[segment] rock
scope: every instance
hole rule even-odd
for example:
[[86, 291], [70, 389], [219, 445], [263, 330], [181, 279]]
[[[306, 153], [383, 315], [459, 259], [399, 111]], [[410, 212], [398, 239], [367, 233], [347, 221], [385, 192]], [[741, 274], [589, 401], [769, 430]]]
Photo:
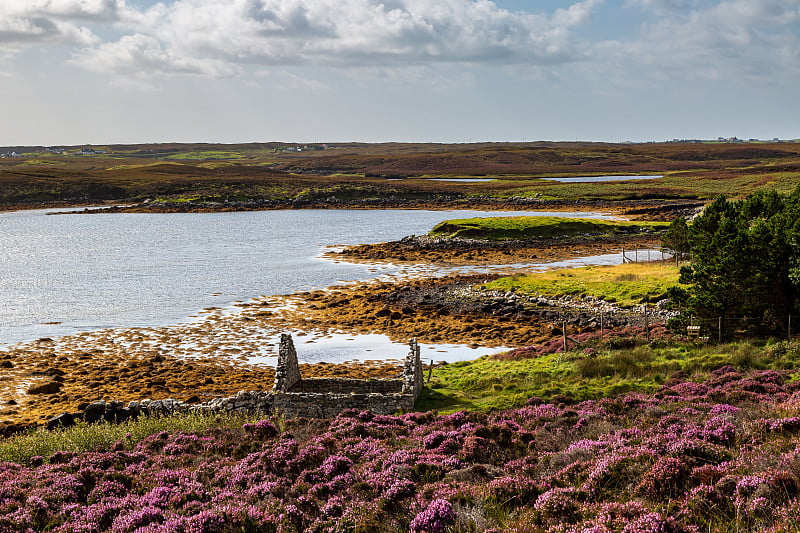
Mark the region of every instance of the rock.
[[106, 401], [99, 401], [93, 402], [87, 406], [84, 410], [84, 419], [87, 423], [91, 423], [96, 422], [103, 418], [106, 410]]
[[0, 361], [0, 368], [13, 368], [14, 366], [12, 362], [8, 360], [2, 360], [4, 361]]
[[47, 382], [33, 385], [28, 389], [27, 393], [32, 395], [41, 394], [54, 394], [59, 392], [61, 388], [62, 384], [56, 381], [49, 381]]
[[46, 427], [49, 431], [59, 427], [63, 427], [66, 428], [75, 425], [75, 417], [70, 413], [65, 412], [58, 415], [50, 419], [46, 423]]
[[54, 367], [50, 367], [43, 372], [44, 375], [51, 376], [62, 376], [66, 373], [62, 370]]
[[5, 437], [9, 437], [16, 434], [21, 433], [34, 426], [30, 424], [6, 423], [0, 423], [0, 436]]

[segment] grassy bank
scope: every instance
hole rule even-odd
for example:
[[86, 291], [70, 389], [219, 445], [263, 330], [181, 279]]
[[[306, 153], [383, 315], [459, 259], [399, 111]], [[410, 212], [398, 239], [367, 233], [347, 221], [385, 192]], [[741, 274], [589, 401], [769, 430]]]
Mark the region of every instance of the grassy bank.
[[622, 234], [656, 232], [667, 227], [668, 223], [654, 222], [608, 221], [591, 219], [558, 217], [493, 217], [446, 220], [436, 225], [428, 235], [437, 237], [485, 239], [496, 240], [521, 239], [542, 239], [588, 235], [606, 235], [610, 236]]
[[629, 306], [648, 301], [653, 301], [663, 298], [668, 288], [677, 284], [679, 272], [674, 264], [649, 263], [631, 263], [609, 266], [595, 266], [573, 269], [563, 269], [503, 277], [483, 285], [490, 290], [508, 291], [552, 297], [573, 296], [590, 296]]
[[795, 370], [800, 364], [800, 342], [783, 342], [773, 343], [742, 342], [711, 346], [678, 344], [660, 347], [654, 347], [646, 344], [624, 349], [600, 350], [597, 354], [587, 355], [582, 352], [570, 352], [566, 354], [552, 354], [530, 359], [502, 360], [488, 356], [472, 361], [453, 363], [433, 370], [431, 380], [419, 401], [418, 408], [422, 410], [433, 409], [445, 411], [505, 409], [522, 406], [530, 397], [538, 397], [547, 402], [557, 401], [563, 397], [578, 401], [608, 397], [628, 392], [653, 392], [679, 371], [687, 380], [705, 380], [711, 371], [727, 365], [746, 370]]

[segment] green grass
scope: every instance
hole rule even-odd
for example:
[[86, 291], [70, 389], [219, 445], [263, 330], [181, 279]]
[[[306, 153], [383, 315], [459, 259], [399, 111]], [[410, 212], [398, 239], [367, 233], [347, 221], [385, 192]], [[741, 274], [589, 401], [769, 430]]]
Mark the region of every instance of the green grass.
[[93, 424], [80, 423], [74, 427], [49, 431], [39, 428], [30, 433], [18, 435], [7, 439], [0, 439], [0, 462], [8, 461], [26, 464], [31, 457], [38, 456], [47, 457], [58, 451], [77, 452], [85, 452], [106, 449], [115, 442], [122, 441], [129, 445], [134, 445], [146, 437], [165, 431], [170, 432], [199, 432], [216, 427], [236, 427], [248, 422], [254, 422], [263, 418], [263, 416], [233, 413], [211, 415], [187, 414], [165, 417], [144, 417], [118, 424], [109, 424], [105, 423]]
[[430, 231], [429, 235], [440, 237], [457, 237], [498, 240], [515, 239], [535, 239], [576, 236], [586, 234], [601, 234], [608, 235], [665, 229], [669, 223], [661, 222], [610, 221], [581, 218], [551, 217], [524, 217], [493, 217], [446, 220], [438, 224]]
[[628, 263], [614, 266], [593, 266], [580, 268], [564, 269], [503, 277], [482, 286], [490, 290], [509, 291], [553, 297], [570, 296], [590, 296], [626, 306], [630, 306], [663, 298], [668, 288], [677, 284], [679, 272], [675, 265], [662, 263]]
[[545, 355], [537, 358], [518, 360], [497, 360], [487, 356], [472, 361], [454, 363], [433, 369], [431, 382], [426, 386], [417, 404], [418, 409], [452, 412], [464, 409], [489, 410], [522, 406], [531, 397], [535, 396], [549, 402], [561, 395], [580, 401], [607, 397], [632, 391], [653, 392], [676, 371], [686, 372], [690, 379], [706, 379], [712, 370], [728, 364], [741, 369], [795, 370], [800, 364], [800, 343], [783, 341], [774, 343], [742, 342], [711, 346], [674, 344], [663, 348], [643, 344], [629, 349], [601, 350], [592, 357], [579, 352]]

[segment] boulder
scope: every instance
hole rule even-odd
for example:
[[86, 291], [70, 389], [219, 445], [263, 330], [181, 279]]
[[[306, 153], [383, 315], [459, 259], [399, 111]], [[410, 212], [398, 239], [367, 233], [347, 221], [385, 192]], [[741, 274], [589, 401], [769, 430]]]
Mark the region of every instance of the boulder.
[[75, 425], [75, 418], [73, 414], [64, 412], [50, 419], [46, 423], [46, 427], [49, 431], [57, 428], [62, 427], [66, 428]]
[[53, 381], [46, 382], [33, 385], [28, 389], [27, 393], [32, 395], [43, 394], [54, 394], [59, 392], [62, 386], [61, 382]]
[[88, 423], [92, 423], [101, 420], [104, 416], [106, 409], [106, 402], [101, 400], [101, 401], [92, 402], [85, 408], [84, 413], [84, 420]]

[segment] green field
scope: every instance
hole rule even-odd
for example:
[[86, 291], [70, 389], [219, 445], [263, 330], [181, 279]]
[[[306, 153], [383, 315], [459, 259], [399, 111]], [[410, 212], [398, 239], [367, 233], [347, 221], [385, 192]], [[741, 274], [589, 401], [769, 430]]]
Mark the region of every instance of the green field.
[[571, 296], [588, 296], [599, 298], [625, 306], [630, 306], [663, 298], [668, 288], [677, 284], [679, 272], [674, 264], [644, 262], [609, 266], [595, 266], [571, 269], [563, 269], [503, 277], [483, 285], [488, 290], [508, 291], [552, 297]]

